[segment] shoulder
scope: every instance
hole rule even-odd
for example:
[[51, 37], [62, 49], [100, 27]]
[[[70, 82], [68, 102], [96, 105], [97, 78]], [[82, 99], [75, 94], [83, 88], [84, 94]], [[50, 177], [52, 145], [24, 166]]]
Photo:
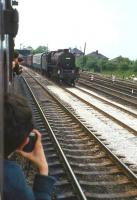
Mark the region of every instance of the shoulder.
[[19, 171], [17, 170], [21, 171], [21, 169], [19, 165], [14, 161], [6, 160], [4, 160], [4, 171], [9, 172], [12, 170], [13, 172], [14, 170], [17, 171], [15, 170]]
[[4, 187], [5, 189], [14, 188], [18, 189], [23, 185], [25, 184], [25, 177], [23, 172], [21, 168], [18, 164], [15, 163], [17, 162], [9, 161], [4, 161]]
[[19, 188], [25, 181], [25, 177], [23, 172], [21, 168], [17, 163], [16, 165], [16, 162], [6, 160], [5, 162], [4, 160], [4, 183], [6, 187], [15, 187], [13, 186], [17, 185], [15, 186]]
[[15, 198], [11, 198], [14, 199], [16, 198], [14, 197], [20, 197], [20, 199], [25, 199], [25, 197], [28, 197], [33, 196], [33, 195], [30, 188], [27, 186], [24, 174], [20, 166], [15, 162], [6, 160], [5, 162], [4, 160], [4, 192], [8, 197], [10, 196]]
[[7, 160], [4, 160], [4, 177], [10, 176], [14, 176], [14, 172], [17, 176], [18, 174], [23, 175], [22, 169], [21, 168], [16, 162]]

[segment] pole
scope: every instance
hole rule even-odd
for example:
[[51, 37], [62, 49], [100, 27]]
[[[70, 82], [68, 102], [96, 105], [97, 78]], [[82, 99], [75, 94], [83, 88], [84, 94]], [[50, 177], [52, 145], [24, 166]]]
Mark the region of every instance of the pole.
[[86, 43], [85, 41], [84, 50], [84, 57], [85, 55], [86, 47]]
[[85, 53], [86, 49], [86, 41], [84, 45], [83, 60], [83, 66], [82, 71], [84, 68], [84, 66], [86, 63]]

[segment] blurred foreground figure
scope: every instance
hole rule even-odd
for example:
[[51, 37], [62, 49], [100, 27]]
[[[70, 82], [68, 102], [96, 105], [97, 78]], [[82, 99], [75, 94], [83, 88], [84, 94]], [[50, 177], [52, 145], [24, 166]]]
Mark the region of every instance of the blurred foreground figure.
[[[48, 165], [46, 159], [41, 141], [41, 135], [38, 130], [33, 128], [32, 118], [32, 114], [30, 108], [29, 108], [25, 99], [19, 96], [15, 95], [6, 95], [4, 101], [4, 158], [5, 156], [4, 165], [4, 200], [51, 200], [51, 195], [55, 181], [54, 177], [48, 176]], [[35, 177], [33, 185], [33, 190], [27, 185], [24, 174], [20, 166], [15, 162], [8, 159], [9, 155], [14, 152], [15, 151], [24, 157], [31, 161], [38, 167], [39, 173]], [[29, 143], [29, 137], [30, 131], [37, 135], [37, 139], [34, 148], [30, 153], [26, 152], [22, 149]]]

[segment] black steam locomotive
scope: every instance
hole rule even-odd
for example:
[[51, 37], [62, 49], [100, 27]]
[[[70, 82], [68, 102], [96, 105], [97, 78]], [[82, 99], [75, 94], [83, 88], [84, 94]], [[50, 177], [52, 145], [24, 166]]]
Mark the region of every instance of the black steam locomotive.
[[69, 52], [69, 49], [60, 49], [62, 50], [47, 52], [49, 53], [41, 53], [33, 55], [29, 55], [27, 58], [27, 66], [39, 71], [43, 74], [44, 74], [48, 75], [46, 76], [52, 79], [60, 82], [64, 82], [70, 84], [74, 86], [75, 85], [75, 81], [78, 79], [79, 75], [79, 70], [76, 66], [75, 63], [75, 57], [73, 54]]

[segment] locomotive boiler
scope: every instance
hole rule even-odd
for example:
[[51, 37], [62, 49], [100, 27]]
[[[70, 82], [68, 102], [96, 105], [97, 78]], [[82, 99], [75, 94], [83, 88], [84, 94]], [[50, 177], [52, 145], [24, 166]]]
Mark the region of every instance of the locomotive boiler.
[[61, 82], [65, 82], [70, 84], [75, 85], [75, 81], [78, 77], [78, 69], [75, 64], [75, 56], [71, 53], [70, 53], [68, 49], [62, 49], [64, 50], [52, 51], [47, 54], [47, 58], [48, 70], [47, 72], [49, 77], [59, 80]]

